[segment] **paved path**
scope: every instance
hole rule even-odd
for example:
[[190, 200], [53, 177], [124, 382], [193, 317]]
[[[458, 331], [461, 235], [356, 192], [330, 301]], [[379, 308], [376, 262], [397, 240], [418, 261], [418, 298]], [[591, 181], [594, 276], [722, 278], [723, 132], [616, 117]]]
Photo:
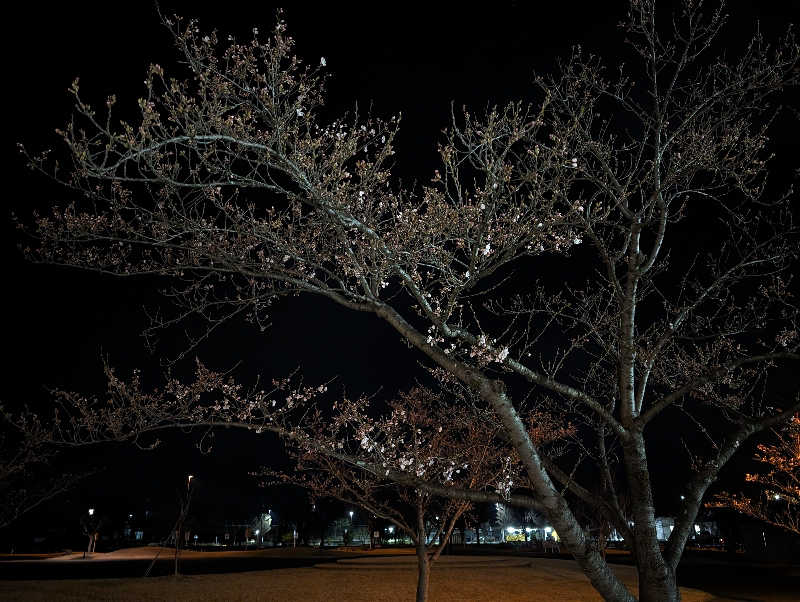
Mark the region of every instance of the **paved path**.
[[[326, 570], [354, 570], [358, 571], [383, 570], [417, 570], [417, 563], [416, 556], [406, 556], [394, 557], [385, 556], [381, 557], [366, 557], [347, 559], [340, 559], [335, 562], [315, 565], [315, 568]], [[479, 570], [504, 569], [531, 566], [532, 558], [494, 557], [479, 556], [473, 557], [443, 556], [433, 563], [436, 570], [465, 569]]]

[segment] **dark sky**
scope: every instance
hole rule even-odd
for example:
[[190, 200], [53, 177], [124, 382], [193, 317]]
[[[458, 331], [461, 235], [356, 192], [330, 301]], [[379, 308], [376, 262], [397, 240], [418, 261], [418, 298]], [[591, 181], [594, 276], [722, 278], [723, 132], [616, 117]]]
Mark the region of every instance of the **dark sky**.
[[[478, 107], [530, 95], [532, 69], [547, 70], [577, 42], [615, 62], [621, 37], [614, 28], [624, 15], [626, 2], [497, 2], [467, 8], [461, 3], [442, 7], [435, 3], [370, 3], [367, 7], [295, 2], [285, 15], [300, 55], [313, 64], [323, 55], [333, 75], [329, 103], [334, 111], [352, 110], [355, 102], [381, 116], [404, 113], [398, 152], [398, 173], [408, 179], [426, 180], [434, 167], [437, 133], [446, 126], [450, 102]], [[145, 324], [141, 306], [155, 301], [150, 283], [118, 280], [59, 268], [26, 264], [14, 247], [19, 240], [7, 217], [12, 210], [23, 216], [65, 195], [25, 170], [21, 158], [12, 156], [6, 167], [6, 209], [2, 219], [2, 252], [6, 269], [4, 337], [7, 357], [2, 364], [3, 400], [41, 402], [45, 386], [87, 391], [102, 391], [101, 352], [122, 367], [157, 368], [138, 335]], [[20, 141], [34, 150], [59, 143], [52, 130], [63, 125], [71, 109], [65, 89], [79, 75], [83, 91], [95, 102], [112, 93], [130, 101], [140, 95], [146, 65], [155, 61], [170, 69], [176, 56], [152, 6], [145, 2], [111, 3], [55, 3], [16, 3], [6, 15], [4, 96], [7, 151]], [[311, 383], [333, 377], [351, 393], [397, 390], [411, 384], [417, 359], [388, 328], [372, 317], [349, 314], [317, 299], [302, 298], [278, 305], [273, 314], [273, 327], [263, 335], [234, 324], [202, 350], [203, 358], [216, 368], [227, 368], [242, 360], [244, 374], [283, 375], [298, 365]], [[189, 471], [223, 488], [245, 487], [247, 468], [270, 460], [276, 449], [242, 437], [222, 439], [218, 453], [201, 459], [186, 438], [170, 441], [163, 451], [151, 453], [114, 452], [122, 459], [107, 485], [81, 489], [71, 496], [82, 501], [104, 496], [110, 490], [124, 496], [175, 489]], [[247, 38], [253, 25], [268, 31], [273, 21], [273, 3], [226, 1], [200, 8], [196, 2], [162, 2], [162, 11], [201, 18], [201, 26]], [[783, 0], [731, 1], [731, 37], [744, 41], [758, 18], [767, 35], [781, 33], [789, 20], [798, 21], [796, 3]]]

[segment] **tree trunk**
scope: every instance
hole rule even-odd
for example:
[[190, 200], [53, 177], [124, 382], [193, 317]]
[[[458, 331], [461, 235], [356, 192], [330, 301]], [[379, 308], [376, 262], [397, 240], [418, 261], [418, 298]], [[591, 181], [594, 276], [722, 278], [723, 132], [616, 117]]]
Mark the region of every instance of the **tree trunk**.
[[681, 600], [675, 577], [675, 573], [666, 567], [646, 567], [644, 571], [641, 567], [637, 567], [639, 575], [639, 602], [678, 602]]
[[642, 433], [635, 433], [623, 447], [626, 471], [631, 492], [632, 509], [634, 517], [634, 538], [632, 550], [636, 561], [639, 579], [639, 602], [676, 602], [680, 600], [680, 594], [677, 585], [674, 571], [665, 560], [658, 543], [655, 521], [655, 513]]
[[418, 564], [418, 578], [416, 598], [416, 602], [426, 602], [428, 598], [429, 588], [430, 566], [426, 542], [427, 540], [427, 531], [425, 522], [424, 509], [422, 498], [422, 492], [417, 489], [416, 506], [417, 521], [416, 528], [416, 552]]
[[424, 531], [421, 538], [418, 536], [416, 548], [418, 564], [418, 580], [416, 594], [416, 602], [427, 602], [429, 590], [430, 564], [427, 555], [427, 549], [424, 542]]
[[179, 566], [180, 546], [180, 542], [181, 528], [177, 528], [175, 534], [175, 545], [174, 568], [174, 576], [178, 577], [179, 573]]

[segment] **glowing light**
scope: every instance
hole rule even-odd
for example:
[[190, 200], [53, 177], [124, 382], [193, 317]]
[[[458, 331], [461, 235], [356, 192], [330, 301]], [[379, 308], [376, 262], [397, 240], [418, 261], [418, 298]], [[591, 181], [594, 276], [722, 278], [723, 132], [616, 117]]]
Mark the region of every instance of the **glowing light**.
[[552, 531], [552, 527], [548, 527], [550, 526], [544, 528], [545, 533], [549, 533], [548, 534]]
[[694, 526], [695, 532], [699, 534], [700, 532], [700, 526], [696, 524]]
[[93, 508], [89, 508], [88, 511], [89, 516], [93, 516], [95, 509]]
[[508, 533], [514, 533], [516, 530], [516, 528], [510, 526], [506, 528], [506, 529]]

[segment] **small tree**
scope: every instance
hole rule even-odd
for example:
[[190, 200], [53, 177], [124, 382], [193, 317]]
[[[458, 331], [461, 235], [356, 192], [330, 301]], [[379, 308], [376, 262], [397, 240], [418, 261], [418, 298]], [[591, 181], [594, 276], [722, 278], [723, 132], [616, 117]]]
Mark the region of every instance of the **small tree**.
[[261, 474], [306, 488], [314, 498], [331, 497], [359, 507], [371, 515], [387, 521], [409, 536], [415, 546], [418, 566], [417, 601], [428, 599], [430, 569], [447, 544], [456, 523], [471, 507], [470, 500], [443, 497], [417, 485], [393, 485], [394, 474], [410, 474], [420, 480], [441, 481], [453, 488], [477, 491], [489, 485], [510, 491], [512, 465], [505, 460], [509, 450], [498, 442], [499, 427], [490, 413], [480, 411], [474, 404], [454, 403], [426, 388], [418, 387], [388, 403], [389, 412], [377, 419], [371, 417], [370, 405], [367, 399], [337, 401], [334, 416], [325, 420], [318, 412], [297, 426], [291, 439], [297, 469], [287, 472], [276, 472], [267, 468]]

